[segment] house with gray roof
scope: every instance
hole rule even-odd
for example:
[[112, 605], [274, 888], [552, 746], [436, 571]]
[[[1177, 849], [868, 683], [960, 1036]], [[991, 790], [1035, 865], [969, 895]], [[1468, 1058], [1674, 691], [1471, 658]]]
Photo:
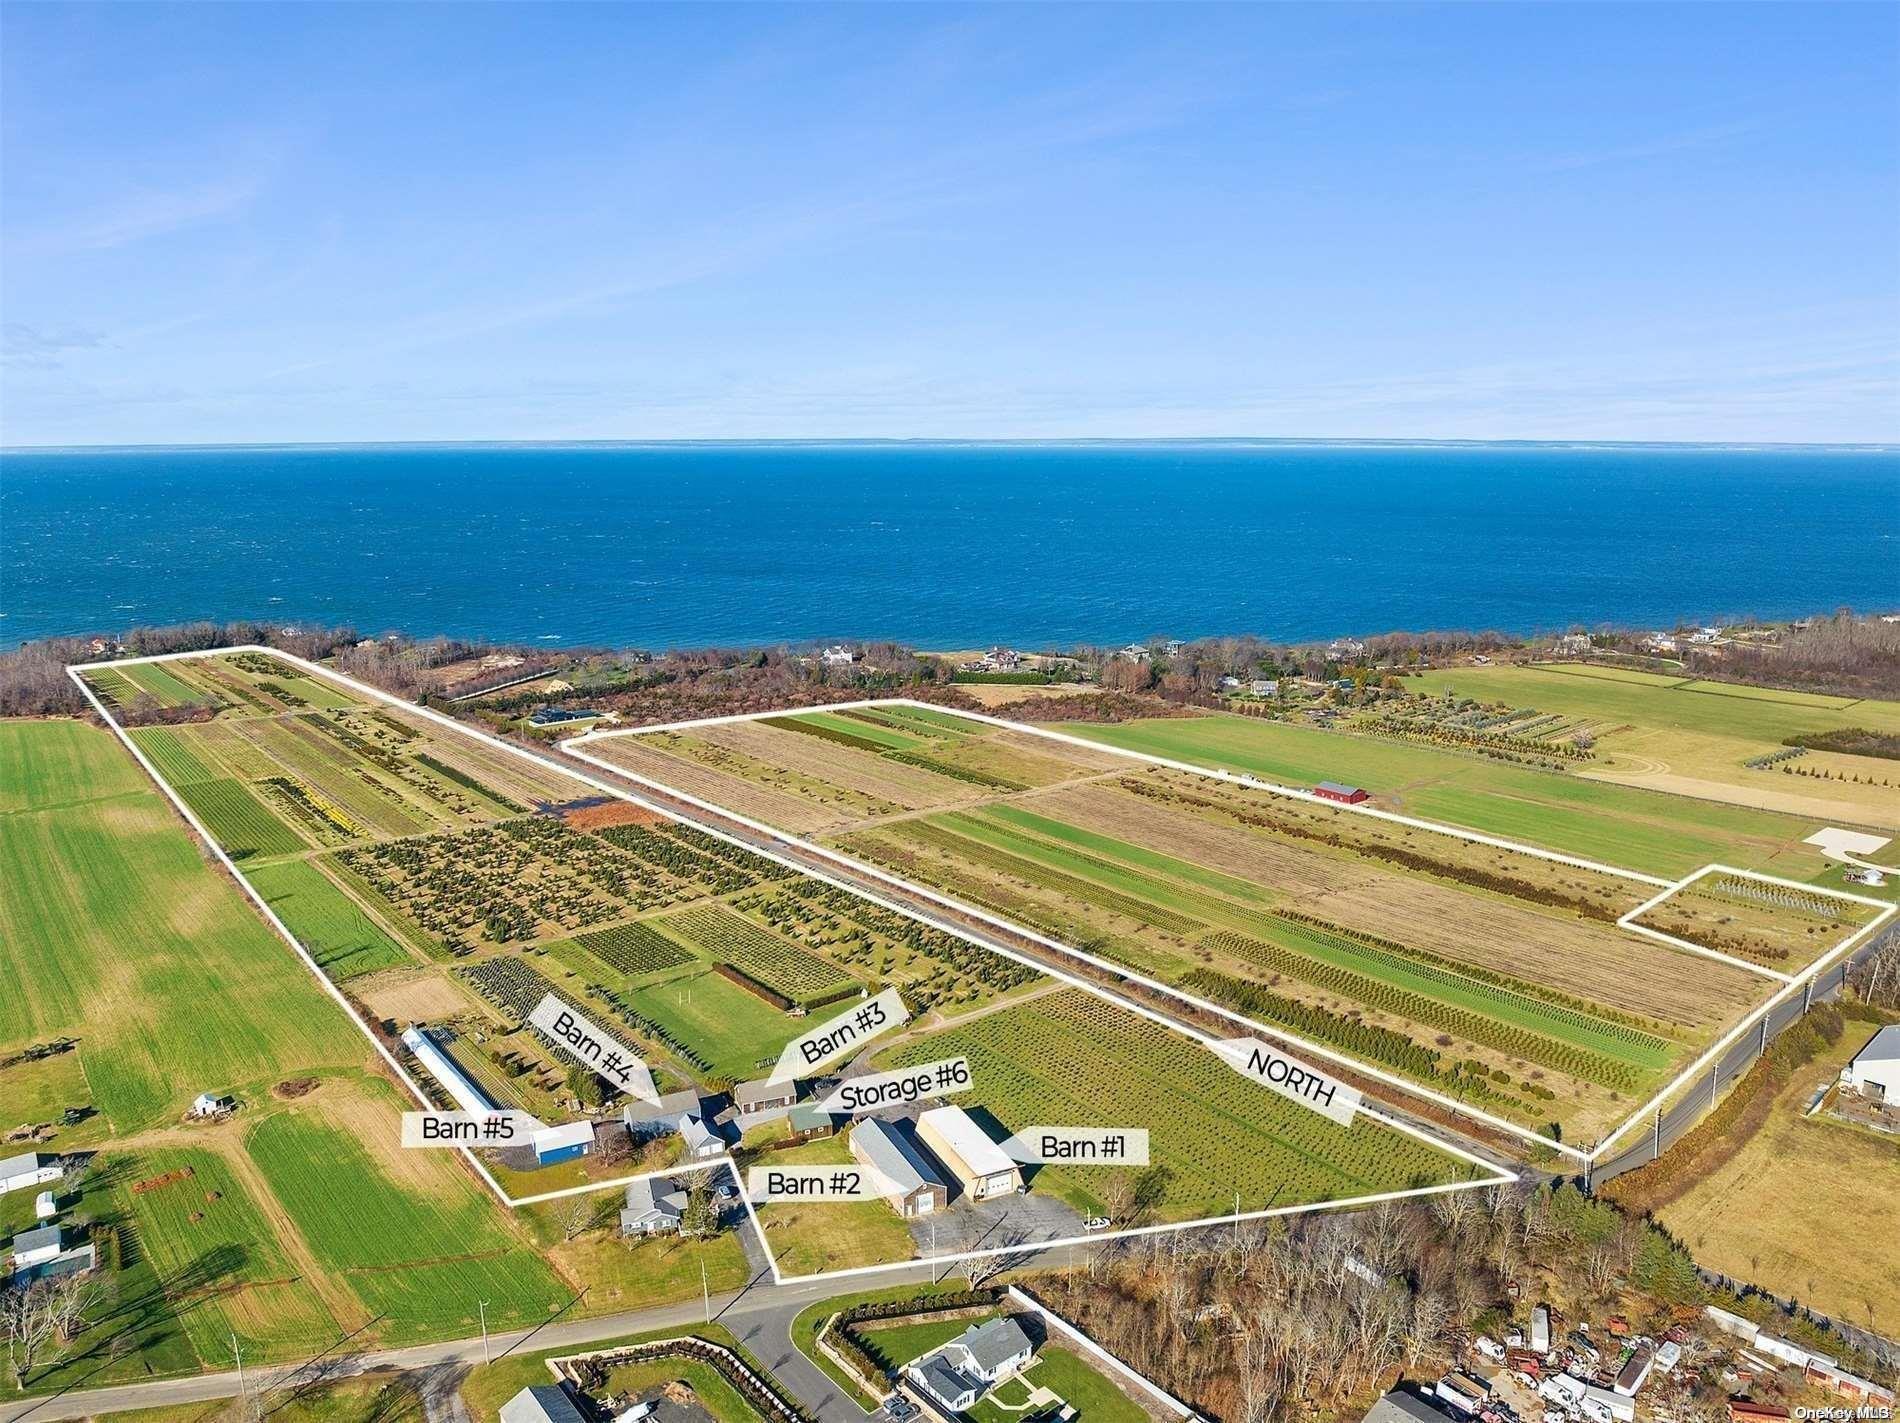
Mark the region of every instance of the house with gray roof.
[[960, 1413], [969, 1410], [992, 1386], [1022, 1371], [1033, 1362], [1035, 1345], [1018, 1320], [1004, 1315], [975, 1324], [937, 1350], [915, 1361], [907, 1371], [918, 1386], [949, 1411]]
[[1364, 1416], [1363, 1423], [1450, 1423], [1450, 1414], [1415, 1393], [1396, 1388], [1376, 1400]]
[[644, 1141], [679, 1131], [682, 1117], [691, 1117], [701, 1121], [709, 1120], [718, 1113], [718, 1099], [705, 1099], [696, 1088], [684, 1088], [661, 1096], [657, 1102], [629, 1101], [622, 1110], [622, 1119], [634, 1141]]
[[620, 1232], [623, 1236], [664, 1234], [679, 1232], [688, 1202], [688, 1191], [670, 1178], [658, 1177], [633, 1181], [626, 1186], [624, 1206], [619, 1215]]
[[544, 1384], [525, 1387], [502, 1405], [499, 1413], [500, 1423], [588, 1423], [563, 1388], [557, 1385]]

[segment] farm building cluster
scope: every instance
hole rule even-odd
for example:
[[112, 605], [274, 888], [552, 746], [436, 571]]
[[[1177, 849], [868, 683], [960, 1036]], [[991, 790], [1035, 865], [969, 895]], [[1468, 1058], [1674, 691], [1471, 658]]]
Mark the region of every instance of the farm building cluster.
[[66, 1177], [66, 1164], [61, 1157], [31, 1151], [0, 1161], [0, 1196], [41, 1186], [34, 1199], [34, 1225], [16, 1233], [7, 1248], [5, 1284], [16, 1287], [93, 1270], [97, 1263], [96, 1246], [82, 1233], [60, 1223], [60, 1197], [55, 1189]]

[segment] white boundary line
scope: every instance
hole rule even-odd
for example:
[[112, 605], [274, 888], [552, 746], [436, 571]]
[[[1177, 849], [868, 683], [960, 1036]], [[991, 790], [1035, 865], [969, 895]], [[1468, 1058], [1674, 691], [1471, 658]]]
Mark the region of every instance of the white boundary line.
[[[1897, 912], [1900, 906], [1857, 894], [1746, 871], [1731, 872], [1883, 909], [1883, 913], [1792, 977], [1647, 928], [1623, 923], [1708, 872], [1731, 868], [1712, 864], [1676, 881], [1360, 805], [1350, 805], [1252, 777], [1108, 745], [1023, 723], [906, 698], [882, 698], [692, 720], [644, 727], [594, 730], [558, 743], [558, 749], [585, 762], [882, 881], [1117, 976], [1326, 1059], [1588, 1165], [1602, 1157], [1611, 1146], [1798, 987], [1814, 979]], [[1656, 886], [1662, 891], [1616, 923], [1674, 948], [1728, 964], [1781, 984], [1782, 988], [1750, 1012], [1641, 1108], [1587, 1153], [1277, 1027], [1256, 1022], [1226, 1008], [892, 874], [875, 866], [684, 792], [576, 748], [601, 740], [755, 721], [810, 712], [874, 708], [900, 705], [962, 718], [1071, 745], [1339, 809]]]
[[[433, 1104], [209, 832], [85, 682], [86, 671], [168, 661], [199, 660], [248, 651], [274, 657], [378, 701], [504, 751], [539, 768], [649, 810], [801, 874], [925, 923], [915, 912], [709, 827], [685, 821], [665, 807], [476, 729], [433, 709], [404, 701], [373, 686], [297, 656], [263, 645], [252, 644], [69, 665], [67, 671], [86, 699], [277, 932], [370, 1041], [379, 1056], [425, 1109]], [[459, 1149], [502, 1204], [511, 1208], [613, 1189], [639, 1181], [727, 1167], [740, 1185], [740, 1198], [778, 1285], [914, 1268], [919, 1263], [944, 1264], [1278, 1216], [1358, 1207], [1390, 1200], [1474, 1189], [1515, 1182], [1515, 1174], [1478, 1154], [1436, 1137], [1367, 1105], [1361, 1114], [1489, 1173], [1487, 1178], [1161, 1225], [902, 1260], [879, 1265], [793, 1276], [783, 1274], [731, 1156], [518, 1198], [509, 1194], [468, 1147]], [[1157, 1012], [1023, 956], [1017, 960], [1211, 1047], [1217, 1039], [1185, 1029]]]

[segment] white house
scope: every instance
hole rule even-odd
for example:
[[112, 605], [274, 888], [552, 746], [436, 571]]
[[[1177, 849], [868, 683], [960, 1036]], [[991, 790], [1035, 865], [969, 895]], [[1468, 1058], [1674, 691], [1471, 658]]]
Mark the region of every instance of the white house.
[[857, 659], [857, 652], [843, 645], [833, 645], [822, 650], [821, 661], [825, 666], [851, 666]]
[[235, 1099], [228, 1095], [205, 1092], [199, 1094], [194, 1100], [190, 1109], [190, 1115], [195, 1118], [213, 1118], [219, 1116], [235, 1107]]
[[59, 1255], [63, 1247], [63, 1229], [57, 1225], [48, 1225], [18, 1233], [12, 1242], [11, 1255], [15, 1269], [41, 1264]]
[[914, 1362], [907, 1370], [913, 1380], [943, 1406], [955, 1414], [969, 1410], [991, 1386], [1021, 1371], [1034, 1359], [1034, 1345], [1015, 1318], [1000, 1317], [972, 1326], [938, 1350]]
[[1900, 1025], [1888, 1025], [1880, 1028], [1840, 1074], [1839, 1081], [1842, 1088], [1874, 1103], [1900, 1105]]
[[1267, 697], [1277, 696], [1279, 689], [1279, 679], [1254, 678], [1250, 685], [1250, 690], [1254, 696]]
[[676, 1182], [666, 1178], [649, 1178], [630, 1182], [626, 1188], [624, 1207], [618, 1216], [621, 1235], [653, 1235], [679, 1232], [688, 1201], [688, 1192]]
[[26, 1153], [0, 1161], [0, 1195], [16, 1190], [58, 1181], [63, 1173], [57, 1156], [41, 1153]]
[[704, 1160], [723, 1154], [727, 1144], [697, 1116], [688, 1114], [681, 1117], [678, 1124], [678, 1130], [683, 1140], [685, 1157], [689, 1160]]

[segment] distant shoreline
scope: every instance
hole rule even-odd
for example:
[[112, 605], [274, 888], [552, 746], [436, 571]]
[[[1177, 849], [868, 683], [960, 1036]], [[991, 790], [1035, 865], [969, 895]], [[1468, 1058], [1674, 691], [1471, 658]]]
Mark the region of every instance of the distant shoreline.
[[1264, 448], [1481, 449], [1575, 451], [1597, 449], [1620, 451], [1846, 452], [1900, 455], [1900, 443], [1866, 442], [1654, 441], [1603, 439], [1539, 439], [1208, 436], [1186, 437], [1106, 437], [1019, 438], [944, 438], [940, 437], [711, 439], [681, 438], [583, 440], [313, 441], [95, 445], [0, 445], [0, 458], [10, 455], [180, 453], [234, 451], [462, 450], [823, 449], [881, 448], [896, 449], [1117, 449], [1157, 447]]

